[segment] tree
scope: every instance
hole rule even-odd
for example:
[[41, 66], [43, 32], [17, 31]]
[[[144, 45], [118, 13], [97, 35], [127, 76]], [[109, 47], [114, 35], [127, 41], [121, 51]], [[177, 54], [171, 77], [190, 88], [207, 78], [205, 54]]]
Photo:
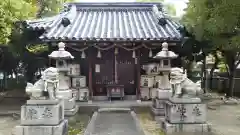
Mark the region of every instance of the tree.
[[37, 2], [35, 2], [38, 6], [38, 12], [37, 10], [36, 18], [40, 18], [42, 17], [54, 15], [60, 12], [60, 11], [63, 7], [63, 4], [68, 2], [72, 2], [76, 0], [34, 0]]
[[214, 48], [220, 50], [223, 54], [226, 60], [228, 66], [229, 84], [229, 89], [226, 93], [228, 97], [233, 96], [234, 79], [236, 68], [240, 62], [240, 30], [240, 1], [236, 0], [189, 0], [188, 6], [186, 10], [186, 13], [183, 18], [183, 21], [189, 31], [193, 33], [196, 37], [196, 39], [200, 41], [207, 40], [211, 41], [214, 46]]
[[[176, 16], [176, 9], [174, 5], [169, 3], [165, 4], [163, 4], [165, 9], [168, 14], [172, 16]], [[136, 0], [139, 2], [159, 2], [163, 3], [166, 1], [164, 0]]]
[[15, 22], [19, 20], [29, 19], [31, 17], [35, 16], [36, 10], [36, 6], [32, 5], [24, 0], [0, 0], [0, 17], [1, 15], [0, 24], [0, 44], [7, 44], [9, 41], [9, 36], [10, 36], [13, 24]]

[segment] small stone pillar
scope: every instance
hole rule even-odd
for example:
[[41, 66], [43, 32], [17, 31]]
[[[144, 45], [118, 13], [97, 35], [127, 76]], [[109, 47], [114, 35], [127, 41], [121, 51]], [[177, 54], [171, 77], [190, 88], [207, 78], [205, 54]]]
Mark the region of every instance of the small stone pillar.
[[152, 113], [156, 116], [164, 116], [164, 105], [165, 101], [169, 99], [170, 96], [171, 98], [172, 93], [171, 86], [169, 78], [169, 74], [171, 70], [171, 59], [175, 58], [178, 56], [173, 52], [168, 50], [168, 43], [164, 42], [162, 45], [162, 51], [161, 51], [153, 58], [161, 60], [160, 61], [159, 70], [161, 77], [161, 78], [158, 90], [157, 91], [157, 97], [153, 99], [152, 109]]
[[65, 51], [65, 44], [61, 42], [58, 45], [59, 50], [57, 51], [53, 51], [49, 56], [50, 59], [52, 59], [56, 60], [56, 67], [59, 71], [59, 90], [56, 94], [57, 98], [63, 99], [64, 100], [64, 104], [65, 116], [70, 116], [75, 115], [78, 110], [78, 108], [76, 105], [76, 101], [74, 96], [73, 98], [73, 92], [70, 88], [71, 81], [69, 76], [66, 74], [68, 73], [70, 69], [68, 65], [68, 61], [66, 60], [70, 60], [74, 58], [68, 51]]

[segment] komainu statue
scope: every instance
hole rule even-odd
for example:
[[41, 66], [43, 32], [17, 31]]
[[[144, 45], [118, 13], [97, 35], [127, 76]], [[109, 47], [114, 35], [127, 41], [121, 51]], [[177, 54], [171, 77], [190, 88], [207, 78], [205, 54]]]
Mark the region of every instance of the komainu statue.
[[58, 76], [59, 76], [57, 68], [49, 67], [51, 68], [47, 68], [43, 73], [40, 80], [37, 81], [34, 85], [30, 83], [27, 83], [26, 89], [26, 93], [30, 95], [31, 99], [37, 100], [46, 99], [56, 99], [56, 91], [58, 91], [59, 81]]
[[187, 77], [186, 70], [184, 73], [183, 69], [179, 68], [172, 68], [170, 74], [170, 82], [172, 87], [173, 93], [173, 97], [181, 98], [188, 97], [197, 97], [199, 95], [203, 94], [203, 89], [202, 91], [200, 84], [199, 86], [199, 82], [197, 83], [195, 83], [189, 79]]

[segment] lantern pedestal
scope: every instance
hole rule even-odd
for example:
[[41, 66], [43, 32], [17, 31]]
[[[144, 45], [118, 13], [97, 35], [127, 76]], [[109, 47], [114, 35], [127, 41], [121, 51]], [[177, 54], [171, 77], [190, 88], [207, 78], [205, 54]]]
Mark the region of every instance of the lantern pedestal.
[[171, 97], [172, 93], [172, 91], [171, 90], [167, 90], [157, 89], [156, 94], [157, 97], [152, 100], [153, 101], [152, 104], [151, 111], [152, 109], [152, 114], [155, 116], [160, 116], [164, 117], [165, 115], [165, 102]]

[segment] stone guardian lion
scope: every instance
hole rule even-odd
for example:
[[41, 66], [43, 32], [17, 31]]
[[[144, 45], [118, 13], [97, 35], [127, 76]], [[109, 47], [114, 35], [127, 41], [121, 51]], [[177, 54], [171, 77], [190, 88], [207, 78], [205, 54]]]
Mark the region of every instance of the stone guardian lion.
[[49, 67], [51, 68], [47, 68], [43, 73], [41, 77], [36, 83], [32, 84], [31, 83], [27, 83], [26, 89], [26, 93], [31, 96], [30, 97], [30, 98], [35, 100], [48, 99], [56, 99], [56, 92], [58, 91], [59, 81], [58, 77], [59, 77], [58, 69], [57, 68]]

